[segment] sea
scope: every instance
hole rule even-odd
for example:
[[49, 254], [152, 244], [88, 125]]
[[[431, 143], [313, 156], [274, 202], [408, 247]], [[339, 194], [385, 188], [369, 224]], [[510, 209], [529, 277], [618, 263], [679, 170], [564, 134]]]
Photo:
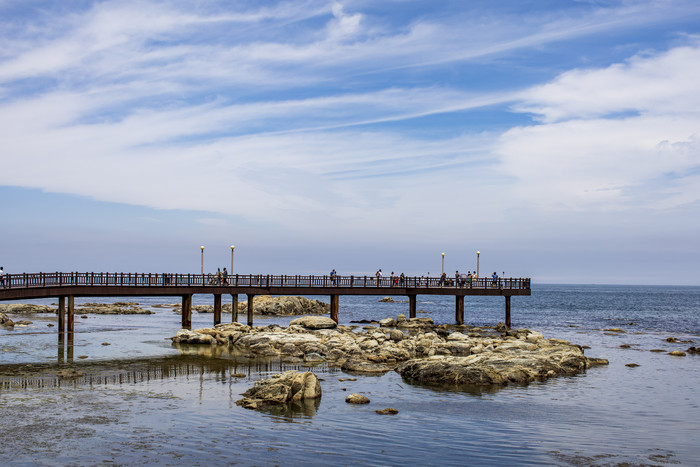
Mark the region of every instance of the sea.
[[[380, 376], [350, 375], [329, 366], [286, 365], [275, 359], [253, 359], [206, 347], [177, 349], [169, 339], [180, 329], [181, 315], [156, 305], [178, 302], [171, 297], [77, 298], [75, 303], [132, 301], [155, 312], [151, 315], [76, 315], [72, 348], [58, 340], [54, 314], [10, 315], [13, 320], [27, 319], [33, 324], [0, 331], [0, 465], [17, 466], [149, 465], [180, 466], [371, 465], [375, 466], [438, 465], [500, 465], [627, 466], [700, 465], [700, 355], [672, 356], [668, 352], [700, 346], [700, 286], [551, 285], [534, 283], [531, 297], [512, 297], [512, 327], [540, 331], [548, 338], [562, 339], [584, 346], [586, 355], [609, 359], [609, 365], [590, 368], [585, 373], [528, 384], [489, 388], [427, 386], [408, 383], [393, 371]], [[256, 381], [286, 370], [312, 371], [321, 379], [322, 399], [311, 405], [264, 411], [247, 410], [235, 404]], [[407, 297], [393, 296], [394, 303], [378, 302], [379, 297], [340, 297], [340, 324], [408, 315]], [[465, 297], [465, 323], [473, 326], [492, 326], [505, 319], [503, 297]], [[454, 322], [454, 297], [418, 296], [418, 316], [431, 317], [437, 324]], [[67, 367], [83, 371], [86, 376], [72, 381], [55, 378], [56, 371]], [[213, 326], [213, 314], [194, 312], [192, 329]], [[255, 316], [255, 325], [288, 324], [290, 318]], [[362, 393], [372, 401], [365, 406], [345, 403], [349, 393]], [[213, 295], [194, 295], [194, 304], [213, 304]], [[376, 410], [391, 407], [399, 411], [394, 415], [379, 415]], [[52, 304], [57, 300], [34, 300], [26, 303]], [[315, 299], [330, 301], [326, 296], [311, 296]]]

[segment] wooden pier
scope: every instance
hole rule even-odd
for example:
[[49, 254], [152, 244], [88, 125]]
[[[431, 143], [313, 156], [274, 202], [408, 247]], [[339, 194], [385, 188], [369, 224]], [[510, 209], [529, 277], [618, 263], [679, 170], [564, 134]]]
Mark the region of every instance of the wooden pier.
[[20, 300], [58, 297], [58, 321], [59, 333], [66, 331], [72, 334], [74, 327], [74, 297], [160, 296], [179, 296], [182, 300], [182, 328], [191, 329], [192, 300], [193, 294], [209, 294], [214, 296], [214, 325], [221, 323], [222, 295], [232, 295], [232, 322], [238, 322], [238, 296], [243, 293], [248, 299], [247, 324], [253, 326], [253, 306], [255, 297], [259, 295], [326, 295], [330, 297], [330, 317], [338, 324], [340, 295], [387, 295], [408, 297], [410, 318], [416, 318], [417, 295], [450, 295], [455, 297], [455, 324], [464, 324], [464, 296], [502, 296], [505, 300], [505, 324], [510, 328], [511, 318], [511, 296], [531, 296], [530, 278], [479, 278], [461, 281], [451, 277], [445, 282], [433, 277], [386, 277], [378, 279], [372, 276], [262, 275], [258, 274], [221, 276], [206, 274], [136, 273], [57, 273], [29, 273], [5, 275], [0, 285], [0, 300]]

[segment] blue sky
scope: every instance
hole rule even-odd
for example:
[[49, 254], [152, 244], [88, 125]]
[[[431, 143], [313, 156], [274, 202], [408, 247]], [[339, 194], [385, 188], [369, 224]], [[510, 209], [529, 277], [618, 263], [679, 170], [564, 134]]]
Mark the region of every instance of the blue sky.
[[474, 270], [479, 249], [481, 270], [542, 282], [700, 284], [700, 2], [695, 0], [459, 1], [382, 0], [263, 2], [71, 1], [0, 0], [0, 263], [9, 272], [64, 271], [199, 271], [200, 245], [204, 245], [206, 270], [230, 265], [230, 245], [235, 245], [235, 273], [323, 274], [334, 268], [341, 274], [373, 274], [376, 269], [414, 274], [439, 273], [443, 251], [447, 272]]

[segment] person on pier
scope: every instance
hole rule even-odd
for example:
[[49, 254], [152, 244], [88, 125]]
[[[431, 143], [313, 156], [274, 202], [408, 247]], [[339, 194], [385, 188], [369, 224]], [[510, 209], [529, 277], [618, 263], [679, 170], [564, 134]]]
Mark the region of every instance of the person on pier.
[[381, 267], [375, 274], [376, 276], [377, 286], [379, 286], [381, 285], [382, 273]]

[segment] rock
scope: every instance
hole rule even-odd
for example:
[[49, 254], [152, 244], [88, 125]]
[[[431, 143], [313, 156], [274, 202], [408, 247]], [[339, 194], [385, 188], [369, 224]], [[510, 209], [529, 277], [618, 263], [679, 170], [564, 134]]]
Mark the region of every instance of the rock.
[[86, 303], [81, 306], [76, 308], [76, 313], [81, 312], [86, 319], [85, 314], [117, 314], [121, 315], [142, 314], [154, 314], [153, 311], [144, 309], [138, 306], [138, 303], [134, 302], [115, 302], [110, 304], [106, 303]]
[[403, 340], [404, 338], [404, 334], [401, 330], [393, 329], [388, 332], [388, 334], [389, 338], [394, 342], [399, 342]]
[[88, 319], [88, 316], [86, 315], [81, 315], [80, 318], [83, 319]]
[[16, 303], [12, 304], [0, 304], [0, 313], [23, 314], [55, 313], [57, 310], [57, 308], [51, 306], [45, 305], [27, 304]]
[[357, 404], [366, 404], [370, 403], [370, 399], [363, 395], [357, 393], [353, 393], [349, 395], [348, 395], [345, 400], [346, 403]]
[[395, 327], [396, 325], [396, 321], [392, 318], [384, 318], [386, 319], [379, 320], [379, 323], [380, 327]]
[[[255, 296], [254, 305], [254, 313], [265, 315], [321, 315], [330, 313], [330, 304], [300, 296], [286, 296], [274, 297], [266, 295]], [[247, 301], [239, 303], [239, 311], [247, 311]]]
[[677, 343], [678, 341], [678, 339], [674, 337], [668, 337], [666, 340], [666, 342], [673, 343]]
[[597, 365], [608, 365], [608, 360], [585, 357], [582, 348], [563, 340], [547, 339], [540, 333], [525, 329], [509, 330], [506, 336], [494, 334], [492, 329], [471, 328], [442, 325], [436, 327], [430, 318], [407, 320], [399, 316], [396, 323], [415, 324], [405, 335], [400, 329], [370, 328], [363, 331], [344, 326], [337, 327], [328, 317], [305, 317], [293, 320], [287, 329], [277, 325], [253, 327], [235, 323], [220, 324], [212, 328], [179, 331], [172, 339], [174, 345], [183, 353], [193, 353], [193, 347], [179, 344], [201, 344], [207, 346], [198, 353], [222, 353], [227, 346], [226, 351], [250, 358], [261, 356], [273, 356], [287, 363], [313, 365], [321, 362], [351, 374], [380, 375], [393, 370], [399, 371], [405, 379], [446, 384], [487, 384], [502, 385], [511, 382], [524, 382], [580, 372]]
[[107, 346], [112, 345], [108, 342], [104, 342], [100, 345], [105, 346]]
[[398, 410], [394, 409], [395, 408], [388, 407], [388, 408], [374, 411], [378, 414], [385, 415], [394, 415], [399, 413]]
[[690, 354], [700, 354], [700, 348], [697, 348], [693, 346], [687, 349], [686, 352]]
[[607, 328], [609, 329], [604, 329], [604, 331], [608, 332], [621, 333], [625, 333], [627, 332], [623, 330], [618, 328]]
[[623, 344], [619, 346], [620, 348], [627, 349], [631, 348], [631, 345], [627, 344]]
[[624, 365], [631, 368], [635, 368], [640, 366], [639, 364], [633, 363], [629, 363], [627, 364]]
[[337, 327], [337, 323], [330, 318], [317, 316], [307, 316], [295, 319], [290, 322], [290, 326], [294, 325], [298, 325], [308, 329], [332, 329]]
[[665, 352], [665, 350], [663, 349], [651, 349], [650, 352], [654, 352], [658, 353]]
[[0, 312], [0, 326], [8, 327], [12, 327], [15, 325], [14, 321], [5, 315], [4, 313]]
[[465, 357], [436, 356], [426, 359], [414, 359], [401, 363], [396, 370], [406, 379], [420, 382], [465, 385], [505, 385], [511, 383], [525, 383], [558, 375], [569, 375], [581, 372], [593, 365], [600, 364], [607, 364], [606, 360], [595, 360], [585, 357], [582, 350], [577, 346], [550, 343], [543, 341], [535, 349], [530, 351], [520, 348], [504, 348], [497, 346], [491, 351]]
[[243, 394], [244, 398], [235, 403], [246, 408], [259, 409], [271, 405], [276, 405], [290, 403], [296, 403], [310, 399], [317, 399], [321, 397], [322, 393], [320, 383], [315, 374], [311, 372], [299, 373], [295, 371], [290, 371], [279, 374], [273, 376], [269, 379], [258, 381], [249, 389]]
[[380, 302], [394, 303], [394, 301], [392, 297], [385, 297], [377, 301]]
[[682, 351], [678, 350], [674, 351], [672, 351], [667, 354], [669, 355], [682, 357], [686, 356], [686, 353]]
[[501, 332], [501, 333], [505, 332], [509, 330], [508, 326], [504, 323], [503, 322], [499, 322], [494, 328], [497, 332]]

